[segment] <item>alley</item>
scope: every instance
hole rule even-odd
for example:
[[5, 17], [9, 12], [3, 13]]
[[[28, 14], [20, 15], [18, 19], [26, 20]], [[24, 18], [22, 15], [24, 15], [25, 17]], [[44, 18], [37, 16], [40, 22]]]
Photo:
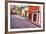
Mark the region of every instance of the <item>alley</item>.
[[23, 16], [22, 18], [20, 18], [14, 15], [11, 15], [10, 18], [10, 24], [11, 28], [37, 28], [39, 27], [35, 25], [28, 21], [24, 20]]

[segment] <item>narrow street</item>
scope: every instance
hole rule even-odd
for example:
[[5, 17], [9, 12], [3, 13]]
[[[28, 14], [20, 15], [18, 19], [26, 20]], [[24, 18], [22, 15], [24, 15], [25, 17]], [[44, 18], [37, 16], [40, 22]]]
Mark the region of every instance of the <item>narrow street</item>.
[[37, 28], [39, 27], [35, 25], [28, 21], [24, 20], [26, 18], [15, 16], [16, 15], [11, 15], [10, 18], [10, 23], [11, 29], [14, 28]]

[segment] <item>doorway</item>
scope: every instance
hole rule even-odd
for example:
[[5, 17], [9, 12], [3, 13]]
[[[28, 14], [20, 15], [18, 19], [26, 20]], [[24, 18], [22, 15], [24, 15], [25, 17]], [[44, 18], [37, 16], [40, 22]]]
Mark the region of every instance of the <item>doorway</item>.
[[34, 14], [33, 19], [33, 21], [36, 21], [37, 15], [38, 14]]

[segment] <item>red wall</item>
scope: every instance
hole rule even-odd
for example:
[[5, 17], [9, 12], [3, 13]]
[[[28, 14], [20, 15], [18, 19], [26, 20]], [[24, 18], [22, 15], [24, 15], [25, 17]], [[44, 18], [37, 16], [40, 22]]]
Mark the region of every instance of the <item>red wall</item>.
[[37, 10], [39, 10], [39, 6], [29, 6], [29, 19], [33, 18], [31, 17], [32, 15], [32, 11]]

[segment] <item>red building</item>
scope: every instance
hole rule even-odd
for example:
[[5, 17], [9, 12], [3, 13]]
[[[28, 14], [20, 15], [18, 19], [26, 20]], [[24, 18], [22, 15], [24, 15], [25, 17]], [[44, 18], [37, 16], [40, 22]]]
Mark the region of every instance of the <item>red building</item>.
[[29, 6], [29, 19], [31, 19], [31, 22], [36, 23], [34, 24], [40, 25], [41, 24], [40, 21], [40, 9], [39, 11], [40, 6]]

